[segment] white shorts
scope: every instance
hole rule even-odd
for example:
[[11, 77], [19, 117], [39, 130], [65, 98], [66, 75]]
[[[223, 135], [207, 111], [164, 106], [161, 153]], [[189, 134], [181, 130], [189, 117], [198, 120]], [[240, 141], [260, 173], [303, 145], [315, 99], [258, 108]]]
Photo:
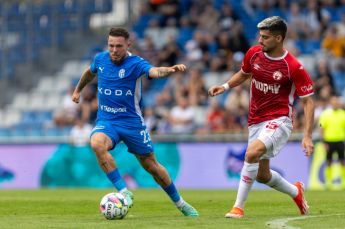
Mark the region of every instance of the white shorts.
[[257, 139], [263, 142], [266, 147], [266, 154], [262, 155], [260, 159], [268, 159], [272, 158], [278, 154], [282, 148], [287, 142], [291, 134], [293, 128], [291, 118], [284, 116], [279, 118], [262, 122], [257, 124], [251, 125], [249, 128], [249, 133], [248, 144]]

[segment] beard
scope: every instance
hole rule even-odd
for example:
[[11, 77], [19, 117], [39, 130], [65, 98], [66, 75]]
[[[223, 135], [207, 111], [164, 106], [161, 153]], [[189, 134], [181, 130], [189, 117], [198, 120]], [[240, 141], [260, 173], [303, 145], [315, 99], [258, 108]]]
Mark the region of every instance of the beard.
[[114, 59], [111, 55], [110, 59], [111, 57], [111, 61], [115, 64], [118, 64], [122, 63], [125, 58], [125, 56], [124, 56], [120, 58]]
[[262, 46], [262, 51], [266, 53], [269, 53], [273, 51], [274, 49], [275, 48], [271, 48], [266, 46]]

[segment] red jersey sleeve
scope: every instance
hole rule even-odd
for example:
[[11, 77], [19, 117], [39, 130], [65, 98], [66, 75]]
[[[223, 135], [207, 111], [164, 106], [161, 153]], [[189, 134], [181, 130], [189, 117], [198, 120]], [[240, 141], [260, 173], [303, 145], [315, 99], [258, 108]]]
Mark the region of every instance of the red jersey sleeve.
[[300, 97], [305, 97], [313, 94], [314, 92], [313, 85], [313, 81], [312, 81], [310, 76], [303, 66], [299, 64], [296, 68], [295, 71], [293, 71], [291, 75], [291, 79], [293, 82], [295, 86], [296, 90], [296, 94]]
[[251, 60], [253, 56], [257, 53], [261, 51], [261, 47], [257, 45], [252, 47], [246, 52], [246, 53], [242, 61], [242, 64], [241, 68], [242, 72], [246, 73], [250, 73], [252, 72], [251, 67]]

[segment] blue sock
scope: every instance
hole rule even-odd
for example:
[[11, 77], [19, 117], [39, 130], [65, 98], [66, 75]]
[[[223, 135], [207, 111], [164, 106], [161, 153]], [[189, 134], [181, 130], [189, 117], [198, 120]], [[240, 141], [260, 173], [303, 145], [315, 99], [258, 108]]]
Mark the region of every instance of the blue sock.
[[106, 173], [106, 174], [108, 178], [112, 183], [117, 190], [120, 191], [124, 189], [126, 189], [126, 185], [120, 174], [118, 169], [117, 168], [112, 171], [108, 173]]
[[169, 196], [174, 203], [178, 202], [181, 198], [181, 197], [176, 188], [173, 182], [170, 185], [162, 189], [169, 195]]

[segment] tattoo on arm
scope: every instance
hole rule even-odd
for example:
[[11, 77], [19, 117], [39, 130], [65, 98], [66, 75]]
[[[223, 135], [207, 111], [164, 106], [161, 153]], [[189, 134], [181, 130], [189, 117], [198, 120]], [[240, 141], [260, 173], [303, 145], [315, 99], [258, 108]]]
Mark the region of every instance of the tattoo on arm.
[[169, 73], [166, 68], [159, 68], [157, 69], [158, 73], [158, 78], [164, 77], [168, 75]]
[[151, 70], [153, 71], [149, 73], [152, 73], [149, 75], [153, 78], [162, 78], [167, 76], [171, 73], [169, 72], [167, 67], [156, 67]]
[[90, 71], [91, 70], [86, 70], [82, 75], [82, 76], [79, 81], [77, 86], [77, 90], [80, 92], [87, 84], [93, 80], [94, 76]]

